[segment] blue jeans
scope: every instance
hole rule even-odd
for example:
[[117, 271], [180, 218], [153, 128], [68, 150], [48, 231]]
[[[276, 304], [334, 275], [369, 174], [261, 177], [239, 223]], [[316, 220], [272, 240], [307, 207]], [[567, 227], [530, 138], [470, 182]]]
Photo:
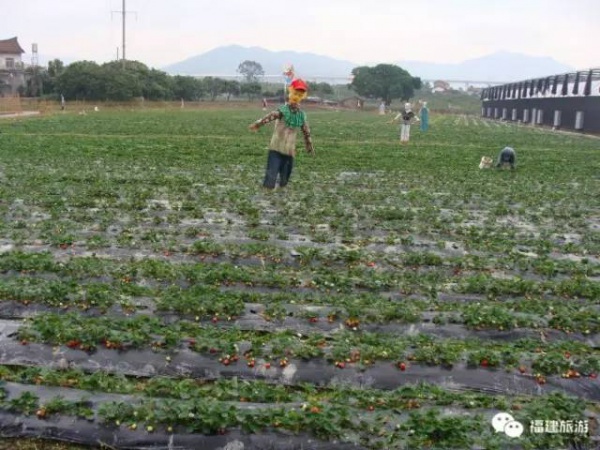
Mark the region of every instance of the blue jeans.
[[292, 171], [294, 158], [291, 156], [283, 154], [273, 150], [269, 150], [267, 164], [266, 172], [263, 184], [264, 187], [272, 189], [275, 188], [278, 174], [279, 176], [279, 186], [284, 187], [288, 184]]

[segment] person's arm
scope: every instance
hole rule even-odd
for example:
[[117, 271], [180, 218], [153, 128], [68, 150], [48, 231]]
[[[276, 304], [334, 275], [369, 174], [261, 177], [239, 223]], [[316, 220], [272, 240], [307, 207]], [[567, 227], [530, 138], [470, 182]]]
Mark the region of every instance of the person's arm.
[[393, 123], [393, 122], [398, 120], [402, 115], [402, 113], [398, 113], [395, 117], [388, 122], [389, 123]]
[[311, 136], [310, 128], [308, 123], [309, 122], [305, 121], [301, 128], [302, 131], [304, 136], [305, 146], [308, 153], [314, 156], [315, 152]]
[[284, 116], [283, 115], [279, 110], [275, 110], [268, 114], [262, 118], [256, 121], [248, 127], [252, 131], [256, 131], [261, 127], [273, 121], [274, 120], [280, 119]]

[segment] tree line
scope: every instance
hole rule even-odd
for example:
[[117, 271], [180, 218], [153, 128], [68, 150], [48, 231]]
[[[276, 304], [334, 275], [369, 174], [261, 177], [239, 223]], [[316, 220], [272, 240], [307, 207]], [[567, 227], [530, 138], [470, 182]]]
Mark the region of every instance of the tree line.
[[[59, 99], [63, 96], [66, 101], [119, 101], [124, 102], [141, 98], [151, 101], [196, 101], [204, 99], [214, 100], [221, 95], [228, 100], [232, 97], [245, 97], [252, 99], [261, 96], [283, 96], [283, 88], [269, 93], [259, 81], [264, 72], [260, 64], [253, 61], [243, 61], [236, 70], [244, 77], [242, 81], [211, 77], [198, 78], [190, 76], [170, 75], [165, 72], [149, 67], [138, 61], [113, 61], [101, 64], [91, 61], [78, 61], [65, 66], [61, 60], [56, 59], [49, 62], [47, 68], [37, 66], [26, 68], [27, 82], [21, 88], [20, 95], [28, 97], [45, 97]], [[388, 104], [394, 99], [409, 100], [421, 86], [421, 79], [412, 76], [405, 70], [397, 66], [386, 64], [380, 64], [374, 67], [357, 67], [352, 71], [353, 79], [347, 86], [359, 95], [373, 99], [382, 100]], [[333, 87], [327, 83], [309, 83], [309, 95], [326, 97], [334, 94]]]
[[101, 64], [90, 61], [78, 61], [65, 66], [62, 61], [56, 59], [49, 62], [47, 68], [31, 67], [27, 69], [27, 83], [21, 89], [21, 96], [40, 96], [58, 98], [62, 95], [66, 101], [82, 100], [91, 101], [128, 101], [140, 98], [151, 101], [180, 100], [193, 101], [207, 98], [213, 100], [220, 95], [231, 96], [245, 95], [253, 97], [261, 94], [262, 88], [259, 82], [241, 83], [236, 80], [229, 80], [213, 77], [198, 78], [190, 76], [172, 76], [162, 71], [148, 67], [143, 63], [135, 61], [114, 61]]

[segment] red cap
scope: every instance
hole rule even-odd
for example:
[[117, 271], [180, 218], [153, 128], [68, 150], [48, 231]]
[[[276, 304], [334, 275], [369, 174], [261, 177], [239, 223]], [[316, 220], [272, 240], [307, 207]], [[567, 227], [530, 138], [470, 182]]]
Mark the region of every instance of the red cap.
[[306, 83], [302, 80], [300, 79], [296, 79], [292, 81], [290, 85], [293, 89], [298, 90], [304, 91], [308, 91], [308, 87]]

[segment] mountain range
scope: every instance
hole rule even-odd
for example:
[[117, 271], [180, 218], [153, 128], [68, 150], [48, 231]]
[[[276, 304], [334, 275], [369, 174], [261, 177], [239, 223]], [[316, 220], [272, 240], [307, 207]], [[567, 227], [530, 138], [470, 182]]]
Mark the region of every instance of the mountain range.
[[[259, 47], [245, 47], [237, 45], [217, 47], [205, 53], [194, 56], [162, 68], [166, 72], [173, 75], [219, 76], [228, 77], [239, 75], [235, 72], [240, 63], [247, 60], [258, 62], [262, 67], [266, 75], [280, 75], [285, 64], [292, 63], [296, 69], [297, 74], [305, 78], [332, 78], [348, 79], [353, 68], [363, 64], [312, 53], [289, 51], [272, 51]], [[573, 71], [575, 69], [559, 62], [550, 57], [539, 57], [504, 51], [500, 51], [492, 54], [454, 64], [435, 63], [419, 61], [401, 60], [391, 62], [407, 70], [414, 76], [418, 76], [425, 80], [465, 80], [499, 82], [507, 82]], [[378, 63], [366, 64], [372, 66]]]

